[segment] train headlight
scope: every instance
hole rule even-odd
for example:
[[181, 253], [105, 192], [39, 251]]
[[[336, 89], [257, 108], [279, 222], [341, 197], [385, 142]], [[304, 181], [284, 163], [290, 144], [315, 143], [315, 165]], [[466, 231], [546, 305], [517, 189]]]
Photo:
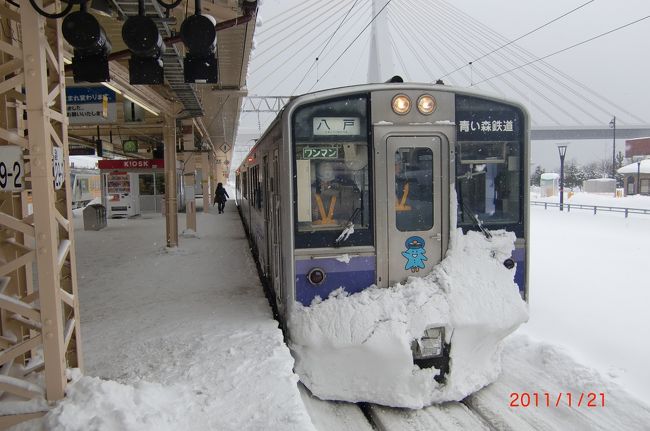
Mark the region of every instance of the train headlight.
[[315, 285], [319, 285], [323, 283], [325, 279], [325, 274], [323, 270], [319, 268], [314, 268], [309, 271], [308, 275], [308, 279], [311, 284]]
[[444, 334], [444, 327], [432, 327], [426, 329], [423, 336], [419, 339], [413, 340], [411, 347], [414, 359], [422, 359], [438, 357], [442, 356], [443, 352]]
[[434, 98], [431, 96], [426, 94], [419, 97], [417, 103], [417, 107], [420, 113], [424, 115], [428, 115], [432, 114], [436, 107], [436, 103]]
[[410, 111], [411, 105], [411, 101], [409, 97], [402, 94], [400, 94], [393, 97], [392, 102], [392, 108], [395, 113], [399, 115], [406, 115]]

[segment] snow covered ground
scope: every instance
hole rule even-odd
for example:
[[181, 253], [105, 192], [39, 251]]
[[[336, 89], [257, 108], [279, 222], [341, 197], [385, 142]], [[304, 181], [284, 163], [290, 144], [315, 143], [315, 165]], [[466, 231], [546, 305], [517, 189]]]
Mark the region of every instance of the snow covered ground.
[[[650, 326], [650, 277], [648, 270], [650, 227], [650, 215], [633, 215], [626, 219], [623, 215], [603, 212], [595, 215], [587, 211], [561, 212], [556, 208], [531, 207], [531, 252], [530, 321], [519, 330], [533, 337], [566, 348], [579, 362], [593, 366], [613, 379], [650, 405], [650, 347], [646, 332]], [[650, 205], [650, 197], [635, 197], [633, 205]]]
[[[311, 430], [330, 423], [319, 408], [303, 404], [292, 369], [293, 361], [263, 295], [234, 204], [230, 201], [225, 214], [198, 213], [198, 237], [181, 237], [179, 248], [170, 252], [164, 248], [165, 224], [161, 215], [109, 221], [109, 227], [97, 232], [80, 230], [81, 218], [75, 218], [81, 311], [82, 339], [86, 375], [69, 386], [68, 397], [43, 419], [15, 427], [20, 430], [54, 429], [61, 430]], [[650, 216], [632, 216], [626, 220], [621, 214], [560, 213], [557, 209], [532, 208], [531, 320], [505, 342], [503, 372], [498, 381], [471, 398], [469, 403], [499, 424], [499, 429], [521, 429], [506, 423], [543, 424], [568, 429], [584, 429], [585, 420], [606, 430], [619, 423], [627, 429], [646, 429], [650, 419], [650, 375], [645, 367], [650, 361], [650, 349], [645, 332], [650, 325], [647, 265], [647, 249], [642, 242], [650, 233]], [[596, 408], [510, 408], [510, 392], [560, 392], [604, 392], [607, 406]], [[178, 227], [184, 226], [183, 214]]]

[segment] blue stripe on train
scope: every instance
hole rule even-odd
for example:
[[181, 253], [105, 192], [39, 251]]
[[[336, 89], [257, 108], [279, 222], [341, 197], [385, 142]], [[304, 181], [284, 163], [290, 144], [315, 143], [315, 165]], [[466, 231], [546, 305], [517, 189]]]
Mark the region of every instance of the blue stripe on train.
[[[296, 300], [308, 307], [316, 296], [326, 299], [331, 292], [341, 287], [350, 294], [359, 292], [375, 283], [376, 262], [374, 256], [351, 257], [349, 263], [341, 262], [334, 258], [296, 260]], [[326, 276], [324, 282], [320, 285], [316, 286], [310, 283], [307, 278], [308, 273], [315, 268], [319, 268], [323, 270]]]

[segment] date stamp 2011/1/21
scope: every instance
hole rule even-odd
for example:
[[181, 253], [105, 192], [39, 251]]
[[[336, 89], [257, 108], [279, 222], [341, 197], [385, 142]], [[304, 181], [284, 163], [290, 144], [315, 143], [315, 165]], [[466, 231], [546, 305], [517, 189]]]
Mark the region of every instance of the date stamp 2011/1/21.
[[605, 407], [605, 392], [582, 392], [578, 393], [566, 392], [551, 393], [547, 392], [510, 392], [510, 408], [545, 407], [585, 407], [590, 408]]

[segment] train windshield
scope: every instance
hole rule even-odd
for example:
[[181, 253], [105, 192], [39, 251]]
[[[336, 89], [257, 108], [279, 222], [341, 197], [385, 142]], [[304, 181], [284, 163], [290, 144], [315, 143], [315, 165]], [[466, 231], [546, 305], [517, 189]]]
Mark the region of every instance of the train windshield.
[[457, 96], [457, 127], [458, 139], [456, 147], [456, 189], [458, 201], [458, 226], [469, 227], [480, 222], [491, 228], [523, 229], [523, 191], [524, 153], [526, 146], [524, 117], [522, 111], [509, 105], [473, 97]]
[[[370, 191], [369, 150], [367, 126], [367, 96], [353, 96], [309, 105], [298, 109], [293, 119], [295, 176], [295, 197], [296, 247], [322, 247], [360, 245], [372, 245]], [[343, 230], [347, 233], [345, 240], [340, 239]]]

